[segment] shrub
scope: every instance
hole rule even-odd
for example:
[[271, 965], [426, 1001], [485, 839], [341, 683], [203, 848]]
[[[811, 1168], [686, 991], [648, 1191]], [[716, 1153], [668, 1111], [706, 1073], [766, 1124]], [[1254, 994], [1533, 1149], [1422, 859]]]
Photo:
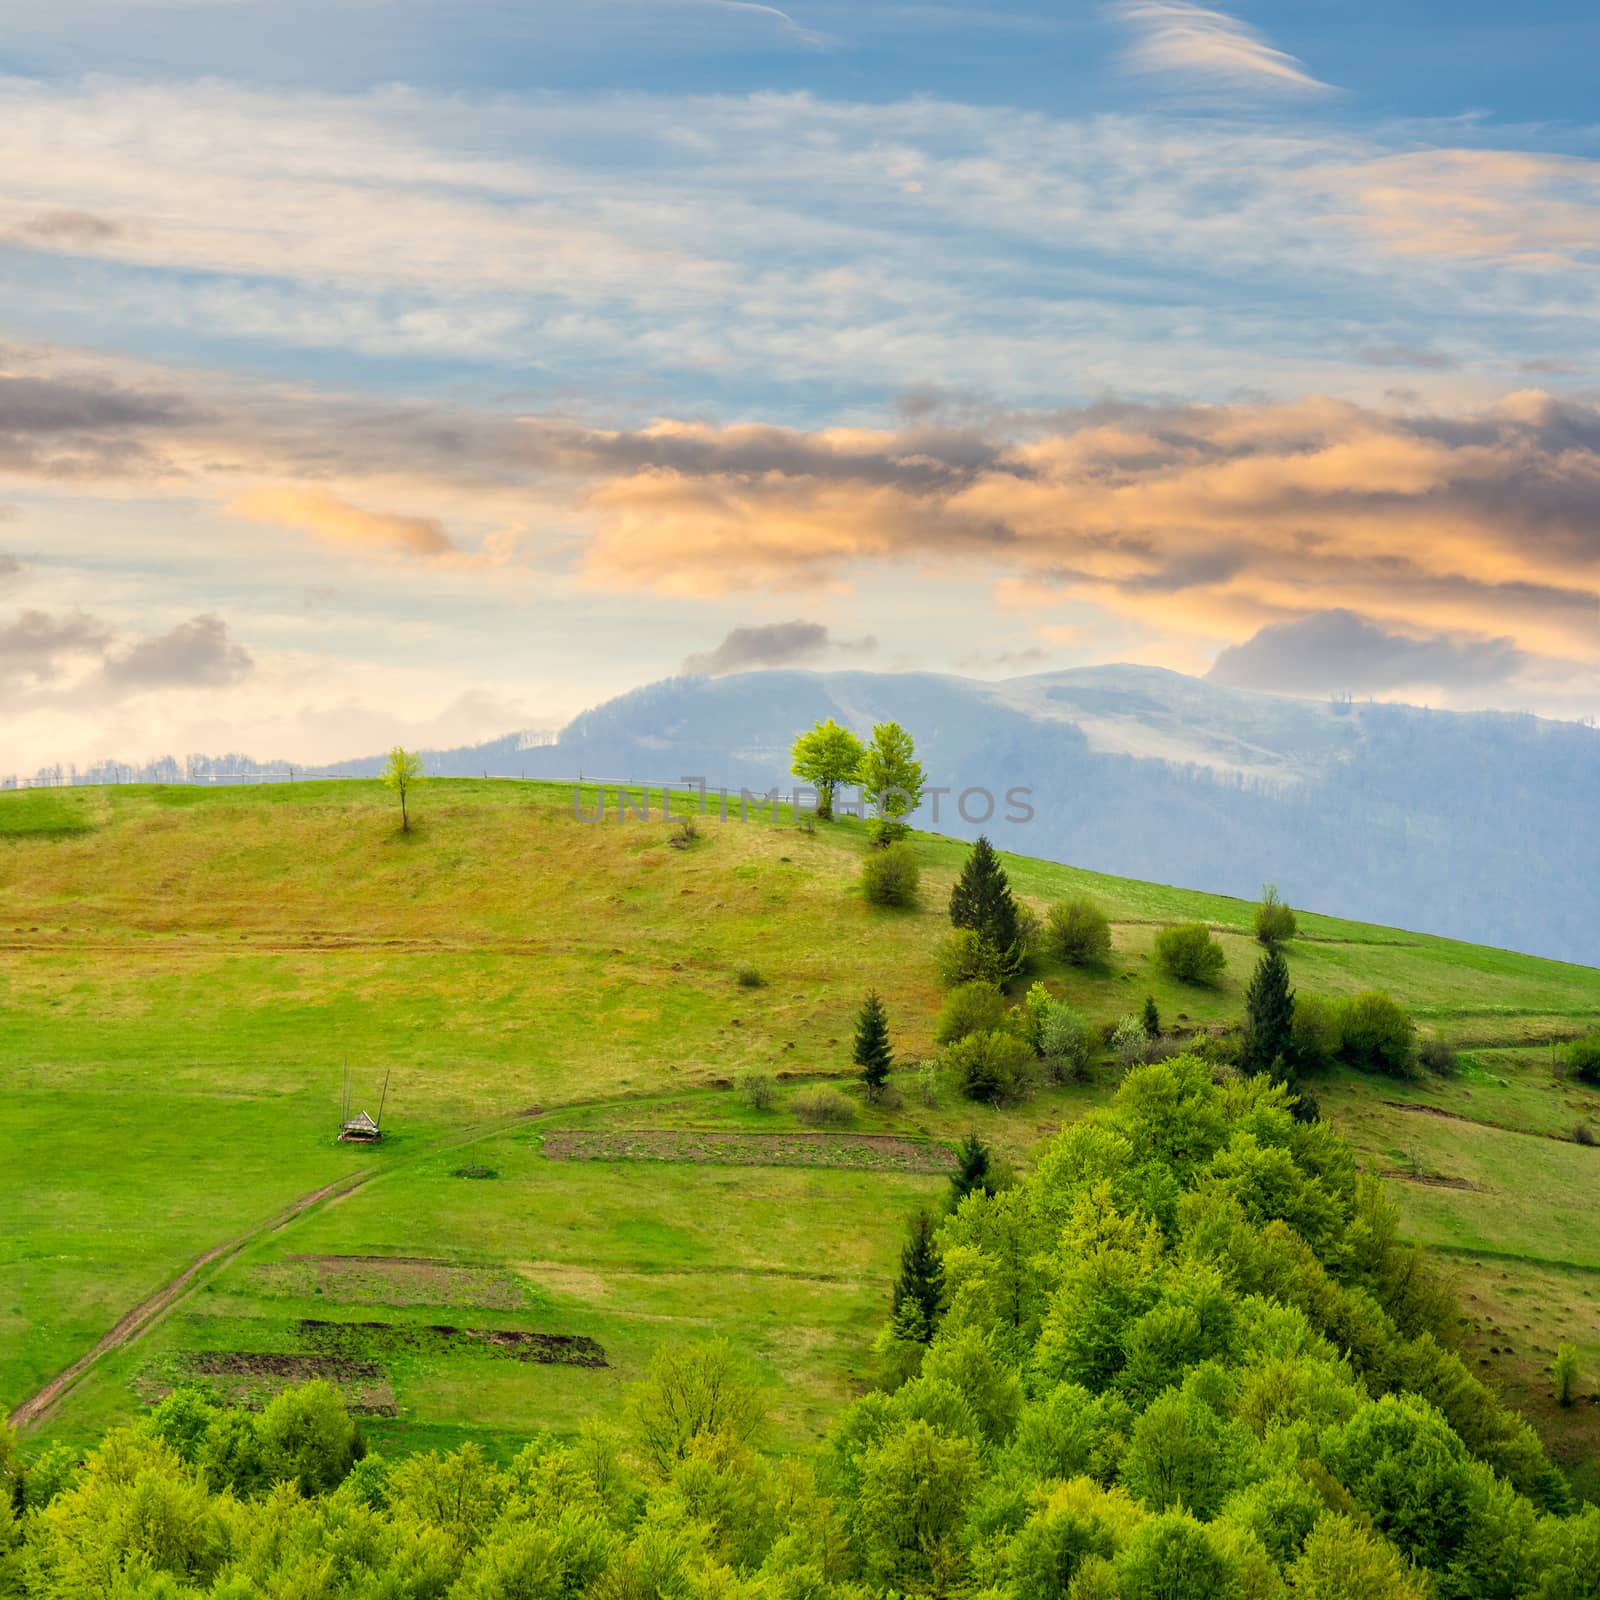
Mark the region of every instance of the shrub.
[[925, 1107], [936, 1107], [939, 1102], [939, 1087], [940, 1069], [937, 1061], [923, 1060], [917, 1070], [917, 1088], [918, 1098]]
[[990, 1031], [1000, 1028], [1006, 1012], [1005, 1000], [993, 983], [976, 980], [960, 984], [950, 991], [936, 1023], [935, 1038], [940, 1045], [952, 1044], [973, 1033]]
[[1070, 965], [1102, 965], [1108, 960], [1111, 950], [1110, 924], [1104, 912], [1092, 900], [1076, 897], [1051, 906], [1047, 914], [1045, 940], [1047, 947], [1056, 958]]
[[764, 1112], [773, 1109], [777, 1099], [776, 1082], [771, 1074], [760, 1070], [750, 1069], [741, 1073], [736, 1080], [736, 1089], [746, 1105], [753, 1110]]
[[1600, 1035], [1592, 1035], [1572, 1042], [1567, 1048], [1565, 1055], [1566, 1066], [1572, 1074], [1587, 1083], [1600, 1087]]
[[1573, 1140], [1580, 1145], [1591, 1147], [1596, 1145], [1597, 1141], [1596, 1133], [1588, 1123], [1581, 1121], [1575, 1125], [1573, 1132]]
[[903, 908], [914, 906], [917, 902], [920, 880], [920, 871], [914, 851], [910, 845], [902, 841], [871, 852], [864, 862], [861, 877], [862, 892], [870, 903], [886, 907]]
[[1119, 1020], [1110, 1042], [1110, 1047], [1117, 1060], [1125, 1067], [1147, 1060], [1151, 1041], [1140, 1017], [1130, 1014]]
[[826, 1085], [818, 1085], [796, 1093], [789, 1104], [796, 1117], [809, 1125], [839, 1127], [848, 1126], [854, 1122], [856, 1114], [854, 1104], [836, 1089]]
[[1043, 925], [1039, 914], [1030, 906], [1022, 902], [1016, 902], [1016, 951], [1019, 967], [1025, 967], [1043, 946]]
[[1080, 1013], [1066, 1003], [1053, 1002], [1046, 1009], [1040, 1030], [1039, 1048], [1052, 1081], [1063, 1082], [1082, 1077], [1087, 1071], [1093, 1048], [1093, 1040], [1088, 1023]]
[[941, 942], [936, 952], [936, 968], [940, 985], [947, 990], [972, 981], [984, 981], [994, 985], [1002, 983], [1007, 975], [1005, 962], [1000, 953], [981, 935], [969, 929], [957, 929]]
[[1180, 981], [1198, 985], [1214, 984], [1227, 963], [1223, 948], [1214, 940], [1205, 924], [1197, 923], [1166, 929], [1158, 935], [1155, 942], [1155, 955], [1158, 966]]
[[1263, 889], [1262, 899], [1257, 908], [1255, 922], [1256, 939], [1264, 946], [1271, 947], [1294, 938], [1297, 933], [1297, 921], [1294, 911], [1280, 899], [1275, 884], [1266, 884]]
[[1032, 1051], [1025, 1041], [1012, 1032], [996, 1030], [969, 1035], [946, 1050], [944, 1062], [960, 1092], [968, 1098], [999, 1105], [1021, 1098], [1033, 1089], [1037, 1074], [1037, 1063]]
[[1345, 1062], [1358, 1070], [1398, 1077], [1410, 1076], [1416, 1063], [1415, 1029], [1405, 1011], [1384, 992], [1373, 991], [1354, 996], [1340, 1006], [1339, 1020], [1341, 1040], [1340, 1055]]
[[1292, 1065], [1300, 1072], [1324, 1070], [1332, 1065], [1338, 1056], [1341, 1043], [1340, 1020], [1337, 1008], [1317, 996], [1296, 992], [1290, 1038]]
[[747, 989], [758, 989], [765, 986], [766, 981], [760, 970], [752, 966], [743, 966], [737, 970], [736, 979], [739, 987]]
[[1418, 1059], [1422, 1067], [1433, 1074], [1443, 1077], [1454, 1076], [1460, 1068], [1456, 1051], [1444, 1041], [1431, 1038], [1422, 1042], [1418, 1049]]
[[668, 844], [674, 848], [682, 849], [687, 848], [700, 837], [698, 826], [693, 817], [684, 817], [679, 819], [668, 838]]

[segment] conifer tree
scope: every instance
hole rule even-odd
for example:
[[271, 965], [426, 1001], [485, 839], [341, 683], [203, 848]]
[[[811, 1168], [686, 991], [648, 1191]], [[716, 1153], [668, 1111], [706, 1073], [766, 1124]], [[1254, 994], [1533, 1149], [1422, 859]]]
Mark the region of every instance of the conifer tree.
[[887, 1012], [876, 991], [867, 996], [858, 1015], [854, 1041], [853, 1058], [869, 1098], [876, 1099], [887, 1080], [893, 1061], [889, 1043]]
[[958, 1168], [951, 1178], [954, 1199], [957, 1204], [973, 1191], [993, 1192], [990, 1186], [991, 1158], [988, 1148], [973, 1131], [969, 1131], [958, 1151]]
[[1158, 1038], [1161, 1032], [1160, 1016], [1154, 997], [1146, 995], [1142, 1015], [1142, 1021], [1146, 1034], [1152, 1039]]
[[934, 1241], [933, 1222], [926, 1211], [915, 1213], [911, 1221], [908, 1240], [902, 1249], [900, 1272], [893, 1290], [892, 1317], [895, 1333], [902, 1339], [926, 1344], [931, 1343], [944, 1308], [944, 1274], [941, 1259]]
[[1280, 950], [1273, 946], [1259, 962], [1247, 990], [1247, 1026], [1243, 1065], [1251, 1072], [1271, 1071], [1278, 1061], [1286, 1065], [1290, 1059], [1294, 1009], [1294, 991], [1290, 988], [1288, 964]]
[[1014, 972], [1020, 963], [1018, 911], [1010, 890], [1008, 879], [997, 854], [985, 836], [979, 836], [951, 893], [950, 919], [954, 927], [975, 931], [1000, 955], [1008, 972]]

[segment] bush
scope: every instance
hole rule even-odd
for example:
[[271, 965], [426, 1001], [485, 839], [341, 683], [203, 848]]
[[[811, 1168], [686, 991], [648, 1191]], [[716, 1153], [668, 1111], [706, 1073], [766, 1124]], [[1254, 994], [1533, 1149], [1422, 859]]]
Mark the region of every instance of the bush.
[[920, 880], [920, 871], [913, 848], [905, 842], [897, 842], [869, 853], [863, 865], [861, 879], [862, 892], [870, 903], [886, 907], [905, 908], [913, 906], [917, 903]]
[[1581, 1080], [1592, 1085], [1600, 1086], [1600, 1035], [1594, 1035], [1571, 1042], [1565, 1053], [1565, 1060], [1568, 1071]]
[[936, 952], [936, 971], [941, 987], [947, 990], [972, 981], [984, 981], [997, 986], [1007, 977], [1005, 960], [993, 945], [973, 930], [959, 929], [954, 931], [941, 942]]
[[1226, 965], [1225, 954], [1221, 946], [1214, 940], [1205, 924], [1197, 923], [1166, 929], [1158, 935], [1155, 942], [1155, 955], [1158, 966], [1180, 981], [1198, 985], [1214, 984]]
[[1433, 1074], [1443, 1077], [1453, 1076], [1459, 1071], [1459, 1062], [1455, 1050], [1444, 1041], [1431, 1038], [1422, 1042], [1418, 1050], [1418, 1059], [1422, 1067]]
[[789, 1104], [794, 1115], [802, 1121], [813, 1126], [843, 1127], [851, 1125], [855, 1121], [856, 1112], [854, 1104], [836, 1089], [826, 1085], [818, 1085], [796, 1093]]
[[1117, 1060], [1125, 1067], [1148, 1061], [1151, 1041], [1139, 1016], [1129, 1014], [1120, 1019], [1110, 1041], [1110, 1047]]
[[941, 1045], [952, 1044], [973, 1033], [991, 1031], [1001, 1027], [1006, 1011], [1005, 1001], [999, 990], [991, 983], [978, 980], [961, 984], [950, 991], [935, 1025], [935, 1039]]
[[1031, 906], [1022, 902], [1016, 902], [1016, 950], [1019, 966], [1026, 966], [1038, 954], [1043, 944], [1044, 931], [1040, 916]]
[[1054, 1001], [1045, 1010], [1040, 1029], [1039, 1047], [1051, 1080], [1058, 1083], [1082, 1078], [1087, 1071], [1093, 1048], [1091, 1031], [1085, 1018], [1071, 1006]]
[[1298, 1072], [1326, 1070], [1338, 1058], [1341, 1042], [1339, 1013], [1335, 1006], [1316, 996], [1297, 992], [1294, 998], [1294, 1010], [1290, 1036], [1292, 1064]]
[[969, 1099], [1000, 1105], [1023, 1097], [1034, 1088], [1037, 1076], [1037, 1062], [1029, 1045], [1014, 1033], [997, 1030], [970, 1035], [945, 1050], [944, 1062], [960, 1092]]
[[1562, 1407], [1570, 1407], [1575, 1397], [1579, 1379], [1579, 1357], [1576, 1348], [1569, 1344], [1559, 1345], [1552, 1371], [1555, 1382], [1555, 1398]]
[[1264, 887], [1261, 902], [1257, 908], [1255, 922], [1256, 938], [1264, 946], [1271, 947], [1294, 938], [1297, 933], [1297, 921], [1294, 911], [1280, 899], [1275, 885], [1269, 884]]
[[1588, 1123], [1579, 1121], [1575, 1126], [1573, 1132], [1573, 1139], [1578, 1144], [1591, 1147], [1596, 1145], [1597, 1141], [1596, 1133]]
[[939, 1102], [939, 1090], [940, 1068], [937, 1061], [925, 1060], [918, 1066], [916, 1079], [918, 1097], [923, 1105], [929, 1107], [936, 1107]]
[[1356, 995], [1342, 1004], [1339, 1013], [1341, 1059], [1358, 1070], [1398, 1077], [1410, 1076], [1416, 1064], [1415, 1030], [1405, 1011], [1384, 992], [1374, 991]]
[[765, 986], [766, 981], [760, 970], [752, 966], [745, 966], [738, 969], [736, 979], [739, 987], [747, 989], [758, 989]]
[[1070, 965], [1103, 965], [1109, 958], [1111, 950], [1110, 924], [1104, 912], [1090, 899], [1076, 897], [1051, 906], [1047, 914], [1045, 940], [1048, 950], [1058, 959]]
[[771, 1074], [760, 1070], [750, 1069], [741, 1073], [736, 1080], [736, 1088], [744, 1102], [750, 1109], [763, 1112], [771, 1110], [777, 1102], [776, 1082]]

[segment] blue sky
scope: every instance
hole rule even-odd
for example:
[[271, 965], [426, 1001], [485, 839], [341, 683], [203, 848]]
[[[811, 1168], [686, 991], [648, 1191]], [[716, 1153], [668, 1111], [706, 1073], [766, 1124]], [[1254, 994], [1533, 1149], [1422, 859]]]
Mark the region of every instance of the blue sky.
[[1600, 713], [1599, 139], [1587, 81], [1600, 44], [1594, 8], [1299, 3], [1219, 10], [1168, 0], [1082, 5], [749, 4], [733, 0], [590, 0], [585, 4], [66, 0], [0, 4], [0, 689], [0, 769], [225, 745], [306, 759], [560, 723], [588, 703], [706, 655], [733, 664], [918, 668], [995, 675], [1127, 658], [1204, 674], [1225, 650], [1230, 681], [1278, 688], [1287, 650], [1304, 693], [1361, 683], [1398, 698], [1579, 716]]

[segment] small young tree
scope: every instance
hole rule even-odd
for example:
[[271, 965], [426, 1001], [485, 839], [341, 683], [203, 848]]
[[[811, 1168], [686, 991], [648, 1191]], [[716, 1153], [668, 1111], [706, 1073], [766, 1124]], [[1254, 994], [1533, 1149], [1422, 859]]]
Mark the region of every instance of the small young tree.
[[389, 752], [381, 775], [384, 785], [397, 794], [402, 810], [402, 832], [409, 832], [408, 797], [411, 789], [422, 782], [425, 776], [420, 756], [397, 745]]
[[990, 1152], [974, 1131], [969, 1131], [958, 1150], [958, 1167], [951, 1177], [953, 1197], [957, 1204], [969, 1194], [975, 1191], [991, 1194], [990, 1179], [992, 1162]]
[[1050, 906], [1046, 920], [1045, 942], [1052, 954], [1065, 963], [1078, 966], [1104, 965], [1111, 953], [1111, 931], [1107, 915], [1092, 901], [1080, 896]]
[[765, 1415], [764, 1394], [736, 1357], [726, 1338], [686, 1347], [660, 1346], [651, 1359], [648, 1378], [628, 1395], [628, 1413], [633, 1432], [654, 1469], [664, 1478], [689, 1455], [696, 1440], [718, 1438], [739, 1444], [749, 1441], [758, 1430]]
[[1246, 1071], [1258, 1073], [1275, 1071], [1283, 1076], [1293, 1056], [1294, 993], [1290, 986], [1288, 965], [1280, 950], [1274, 944], [1259, 961], [1248, 987], [1246, 999], [1246, 1031], [1242, 1064]]
[[1051, 1078], [1058, 1083], [1082, 1077], [1087, 1071], [1094, 1044], [1086, 1019], [1072, 1007], [1062, 1002], [1052, 1002], [1040, 1026], [1039, 1049]]
[[1146, 995], [1141, 1018], [1147, 1036], [1152, 1040], [1159, 1039], [1161, 1032], [1161, 1021], [1159, 1011], [1154, 996]]
[[922, 767], [915, 759], [914, 743], [910, 735], [895, 722], [889, 721], [875, 726], [871, 743], [866, 748], [860, 764], [860, 778], [865, 798], [877, 811], [871, 825], [872, 836], [881, 845], [888, 845], [905, 836], [909, 829], [903, 819], [920, 805], [925, 780]]
[[1255, 921], [1256, 937], [1261, 944], [1269, 948], [1294, 938], [1297, 932], [1297, 919], [1292, 909], [1280, 899], [1276, 885], [1270, 883], [1263, 886], [1262, 899], [1257, 908]]
[[908, 1239], [901, 1252], [900, 1271], [893, 1290], [891, 1315], [895, 1333], [899, 1338], [924, 1344], [931, 1343], [944, 1309], [944, 1275], [942, 1263], [935, 1241], [933, 1223], [927, 1211], [918, 1211], [911, 1220]]
[[949, 911], [951, 923], [956, 928], [974, 931], [998, 954], [1008, 975], [1015, 972], [1020, 961], [1018, 910], [1010, 889], [1007, 876], [997, 854], [985, 836], [980, 836], [975, 843], [952, 890]]
[[1569, 1344], [1562, 1344], [1558, 1348], [1552, 1371], [1555, 1389], [1555, 1397], [1560, 1407], [1570, 1407], [1575, 1399], [1579, 1380], [1579, 1357], [1576, 1348]]
[[832, 821], [835, 795], [840, 786], [857, 780], [864, 752], [862, 741], [830, 718], [796, 737], [791, 754], [791, 772], [815, 789], [817, 796], [817, 815], [820, 820]]
[[859, 1012], [854, 1038], [853, 1061], [858, 1068], [869, 1099], [876, 1099], [887, 1081], [893, 1060], [889, 1042], [887, 1012], [876, 991], [868, 994]]
[[1206, 986], [1215, 982], [1227, 964], [1222, 946], [1214, 940], [1205, 924], [1198, 923], [1167, 929], [1156, 936], [1155, 955], [1158, 966], [1180, 981]]

